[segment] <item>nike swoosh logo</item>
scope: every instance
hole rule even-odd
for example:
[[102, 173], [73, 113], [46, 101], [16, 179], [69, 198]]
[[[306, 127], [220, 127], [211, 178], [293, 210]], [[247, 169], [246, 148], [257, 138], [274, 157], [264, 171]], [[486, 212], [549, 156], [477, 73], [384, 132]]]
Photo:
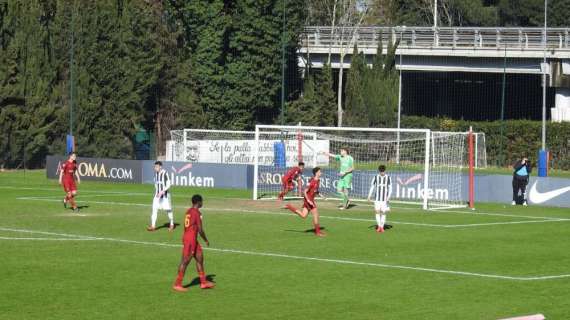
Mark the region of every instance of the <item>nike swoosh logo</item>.
[[529, 200], [533, 203], [534, 203], [538, 204], [543, 203], [560, 195], [566, 192], [570, 191], [570, 186], [542, 193], [538, 191], [536, 187], [537, 185], [537, 181], [535, 181], [531, 188], [529, 196]]
[[405, 181], [398, 177], [397, 180], [398, 181], [400, 185], [407, 185], [411, 183], [422, 179], [423, 177], [423, 175], [422, 174], [418, 174], [409, 178]]
[[174, 172], [175, 173], [179, 174], [188, 169], [191, 169], [192, 168], [192, 164], [190, 164], [192, 163], [188, 164], [177, 170], [174, 166], [171, 167]]

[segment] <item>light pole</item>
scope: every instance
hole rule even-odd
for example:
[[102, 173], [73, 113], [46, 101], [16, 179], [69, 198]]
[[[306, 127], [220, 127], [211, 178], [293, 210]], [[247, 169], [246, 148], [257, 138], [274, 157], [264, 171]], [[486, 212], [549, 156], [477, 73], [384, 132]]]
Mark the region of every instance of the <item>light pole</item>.
[[[402, 93], [402, 66], [403, 68], [402, 59], [402, 50], [403, 49], [399, 48], [399, 76], [398, 99], [398, 103], [397, 126], [397, 136], [396, 163], [400, 163], [400, 141], [401, 115]], [[400, 46], [403, 42], [403, 32], [405, 32], [406, 26], [403, 26], [400, 34]]]
[[70, 73], [70, 100], [69, 105], [70, 103], [69, 118], [69, 135], [73, 137], [73, 112], [74, 94], [74, 90], [73, 86], [74, 82], [74, 75], [73, 71], [74, 61], [74, 25], [75, 5], [72, 8], [71, 29], [72, 28], [71, 36], [70, 59], [70, 65], [69, 63]]
[[286, 0], [281, 0], [283, 1], [282, 34], [282, 59], [281, 78], [282, 76], [281, 83], [281, 117], [280, 115], [281, 121], [281, 125], [284, 125], [285, 121], [284, 116], [285, 118], [285, 74], [286, 64], [285, 57], [286, 43], [285, 45], [286, 40], [286, 36], [285, 32], [286, 26]]
[[437, 27], [438, 15], [438, 11], [437, 7], [438, 5], [438, 1], [436, 0], [434, 0], [434, 31]]
[[545, 151], [546, 149], [546, 107], [547, 85], [547, 63], [546, 54], [548, 37], [547, 32], [547, 8], [548, 0], [544, 0], [544, 22], [543, 57], [543, 94], [542, 117], [542, 150]]

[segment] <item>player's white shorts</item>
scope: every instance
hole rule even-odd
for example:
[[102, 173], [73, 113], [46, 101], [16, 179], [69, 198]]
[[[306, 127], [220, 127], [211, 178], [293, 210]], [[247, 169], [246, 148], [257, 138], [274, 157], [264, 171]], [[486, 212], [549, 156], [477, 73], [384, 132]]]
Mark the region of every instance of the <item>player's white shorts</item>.
[[387, 201], [375, 201], [374, 204], [374, 210], [377, 211], [386, 212], [390, 211], [390, 208]]
[[165, 210], [167, 211], [172, 210], [171, 201], [169, 194], [168, 196], [164, 196], [160, 198], [154, 197], [153, 200], [153, 210]]

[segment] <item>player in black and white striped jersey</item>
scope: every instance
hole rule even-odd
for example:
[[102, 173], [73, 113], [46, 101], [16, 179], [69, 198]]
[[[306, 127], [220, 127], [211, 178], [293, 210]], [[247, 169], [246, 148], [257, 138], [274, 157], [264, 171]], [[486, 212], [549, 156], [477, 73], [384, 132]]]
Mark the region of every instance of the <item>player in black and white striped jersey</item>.
[[162, 167], [162, 161], [156, 161], [154, 165], [154, 179], [155, 191], [153, 200], [151, 220], [151, 225], [146, 229], [149, 231], [156, 231], [156, 225], [158, 210], [163, 210], [167, 212], [169, 220], [169, 231], [174, 231], [174, 222], [171, 201], [170, 189], [171, 185], [170, 179], [167, 172]]
[[378, 168], [379, 173], [372, 179], [369, 193], [368, 197], [368, 201], [372, 201], [372, 196], [375, 190], [374, 207], [376, 215], [377, 226], [376, 231], [380, 233], [384, 232], [384, 227], [386, 220], [386, 214], [390, 211], [389, 202], [392, 192], [392, 183], [391, 178], [386, 172], [386, 168], [384, 165], [380, 165]]

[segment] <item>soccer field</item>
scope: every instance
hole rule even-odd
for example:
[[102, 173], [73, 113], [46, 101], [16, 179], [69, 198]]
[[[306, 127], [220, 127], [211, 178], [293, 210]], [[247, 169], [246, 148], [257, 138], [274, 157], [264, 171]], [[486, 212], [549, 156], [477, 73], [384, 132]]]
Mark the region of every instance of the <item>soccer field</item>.
[[[369, 319], [488, 319], [542, 313], [549, 319], [570, 319], [570, 209], [480, 204], [474, 213], [467, 210], [425, 212], [416, 207], [394, 205], [387, 221], [393, 227], [381, 235], [373, 231], [374, 218], [369, 205], [360, 204], [347, 211], [335, 210], [336, 202], [320, 202], [321, 222], [328, 236], [320, 239], [310, 232], [311, 222], [297, 217], [270, 201], [250, 201], [250, 192], [233, 190], [211, 190], [175, 187], [172, 192], [176, 223], [181, 221], [193, 193], [204, 195], [203, 221], [211, 246], [205, 249], [206, 272], [217, 285], [213, 290], [200, 290], [193, 261], [189, 267], [184, 284], [191, 286], [186, 294], [171, 290], [181, 253], [181, 226], [170, 234], [165, 227], [151, 233], [145, 230], [149, 220], [153, 186], [85, 182], [79, 185], [78, 205], [85, 206], [79, 214], [64, 209], [61, 202], [64, 194], [55, 181], [46, 180], [44, 171], [0, 173], [0, 270], [1, 278], [0, 319]], [[159, 224], [167, 222], [166, 214], [160, 213]], [[510, 189], [507, 185], [505, 197], [509, 197]]]

